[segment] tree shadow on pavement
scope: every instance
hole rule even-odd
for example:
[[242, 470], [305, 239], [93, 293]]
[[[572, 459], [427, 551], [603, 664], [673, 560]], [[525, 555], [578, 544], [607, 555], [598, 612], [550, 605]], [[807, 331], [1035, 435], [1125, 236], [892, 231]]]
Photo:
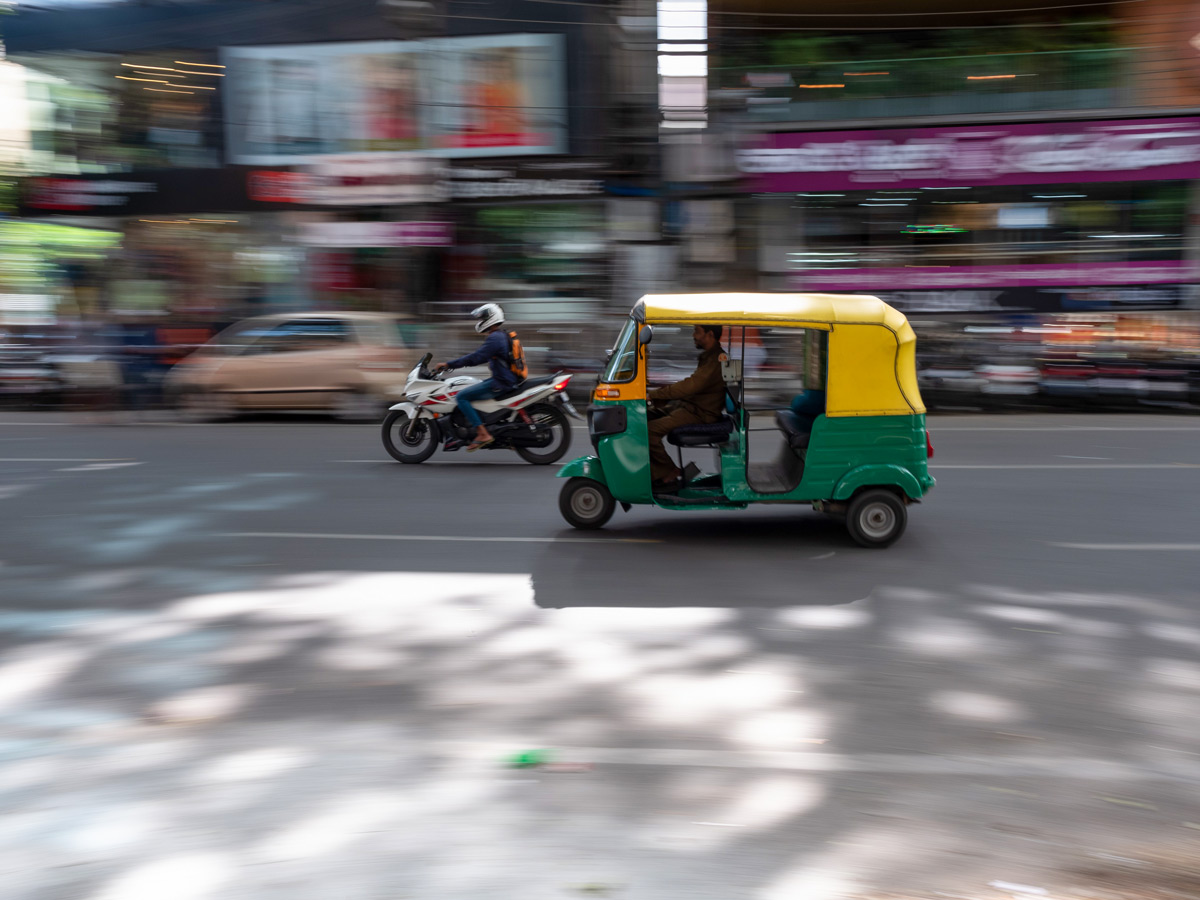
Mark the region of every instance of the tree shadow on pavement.
[[[30, 874], [9, 896], [17, 900], [132, 896], [152, 883], [187, 883], [194, 898], [395, 898], [560, 897], [590, 885], [614, 896], [831, 900], [873, 890], [1000, 898], [991, 880], [1054, 889], [1075, 884], [1089, 862], [1195, 839], [1200, 740], [1193, 727], [1200, 690], [1198, 613], [1153, 597], [1024, 591], [1003, 585], [962, 584], [954, 592], [885, 585], [851, 605], [697, 606], [539, 609], [527, 575], [327, 572], [267, 579], [260, 588], [188, 595], [138, 611], [31, 611], [0, 616], [9, 648], [0, 675], [0, 785], [5, 805], [0, 862]], [[595, 764], [590, 772], [506, 771], [504, 757], [534, 747], [559, 748], [559, 758]]]

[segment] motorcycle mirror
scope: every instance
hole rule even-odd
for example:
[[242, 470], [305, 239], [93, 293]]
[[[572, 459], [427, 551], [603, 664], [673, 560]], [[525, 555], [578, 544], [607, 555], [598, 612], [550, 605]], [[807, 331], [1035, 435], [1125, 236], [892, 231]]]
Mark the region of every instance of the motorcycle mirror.
[[641, 326], [638, 335], [638, 340], [641, 345], [646, 345], [651, 342], [653, 335], [653, 329], [649, 324]]

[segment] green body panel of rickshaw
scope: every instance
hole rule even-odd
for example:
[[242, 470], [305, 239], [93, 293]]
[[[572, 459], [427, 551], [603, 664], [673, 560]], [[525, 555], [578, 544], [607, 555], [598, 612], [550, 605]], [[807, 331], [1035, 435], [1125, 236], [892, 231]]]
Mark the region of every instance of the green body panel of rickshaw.
[[653, 504], [665, 509], [741, 509], [754, 502], [782, 502], [845, 501], [864, 487], [892, 487], [914, 501], [920, 499], [936, 483], [927, 470], [925, 414], [874, 416], [820, 416], [814, 421], [808, 448], [799, 452], [805, 461], [801, 481], [794, 490], [784, 493], [763, 493], [755, 490], [746, 477], [747, 445], [760, 433], [775, 446], [779, 440], [765, 432], [747, 432], [745, 411], [738, 411], [738, 425], [728, 441], [718, 447], [721, 471], [718, 477], [702, 478], [677, 494], [654, 496], [651, 491], [646, 403], [643, 399], [596, 401], [595, 406], [626, 406], [626, 429], [623, 433], [603, 436], [596, 441], [596, 455], [573, 460], [561, 469], [558, 477], [587, 477], [605, 484], [616, 501], [633, 504]]

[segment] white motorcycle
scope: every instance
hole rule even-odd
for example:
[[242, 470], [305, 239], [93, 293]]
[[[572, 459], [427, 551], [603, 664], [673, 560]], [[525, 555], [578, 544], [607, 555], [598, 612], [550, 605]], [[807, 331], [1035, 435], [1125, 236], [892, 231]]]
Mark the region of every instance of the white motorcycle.
[[[427, 369], [433, 355], [427, 353], [408, 375], [404, 401], [391, 406], [382, 426], [382, 441], [387, 452], [400, 463], [420, 463], [429, 458], [440, 444], [446, 452], [459, 450], [474, 440], [475, 428], [469, 424], [456, 402], [456, 395], [466, 388], [479, 383], [479, 379], [464, 375], [453, 376]], [[502, 392], [492, 399], [481, 399], [472, 403], [495, 441], [482, 449], [513, 449], [530, 464], [545, 465], [558, 461], [569, 450], [571, 431], [564, 410], [576, 419], [582, 418], [570, 402], [565, 390], [573, 375], [555, 375], [527, 379], [515, 388]]]

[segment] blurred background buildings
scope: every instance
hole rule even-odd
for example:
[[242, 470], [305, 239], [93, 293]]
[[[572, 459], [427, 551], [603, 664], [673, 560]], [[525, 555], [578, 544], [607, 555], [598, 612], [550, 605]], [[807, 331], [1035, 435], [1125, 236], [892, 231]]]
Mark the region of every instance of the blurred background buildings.
[[800, 5], [779, 0], [506, 0], [147, 0], [101, 4], [20, 3], [0, 24], [7, 55], [0, 68], [0, 331], [5, 335], [0, 383], [32, 395], [76, 363], [152, 345], [163, 368], [224, 326], [248, 315], [314, 310], [387, 312], [402, 316], [407, 342], [451, 355], [473, 341], [462, 314], [484, 301], [500, 301], [523, 334], [536, 367], [595, 371], [612, 330], [606, 323], [644, 293], [663, 289], [874, 292], [909, 314], [921, 335], [926, 399], [943, 406], [1048, 402], [1195, 405], [1200, 391], [1200, 199], [1200, 7], [1180, 0], [1039, 4], [1023, 0], [992, 0], [976, 13], [948, 0], [818, 0]]

